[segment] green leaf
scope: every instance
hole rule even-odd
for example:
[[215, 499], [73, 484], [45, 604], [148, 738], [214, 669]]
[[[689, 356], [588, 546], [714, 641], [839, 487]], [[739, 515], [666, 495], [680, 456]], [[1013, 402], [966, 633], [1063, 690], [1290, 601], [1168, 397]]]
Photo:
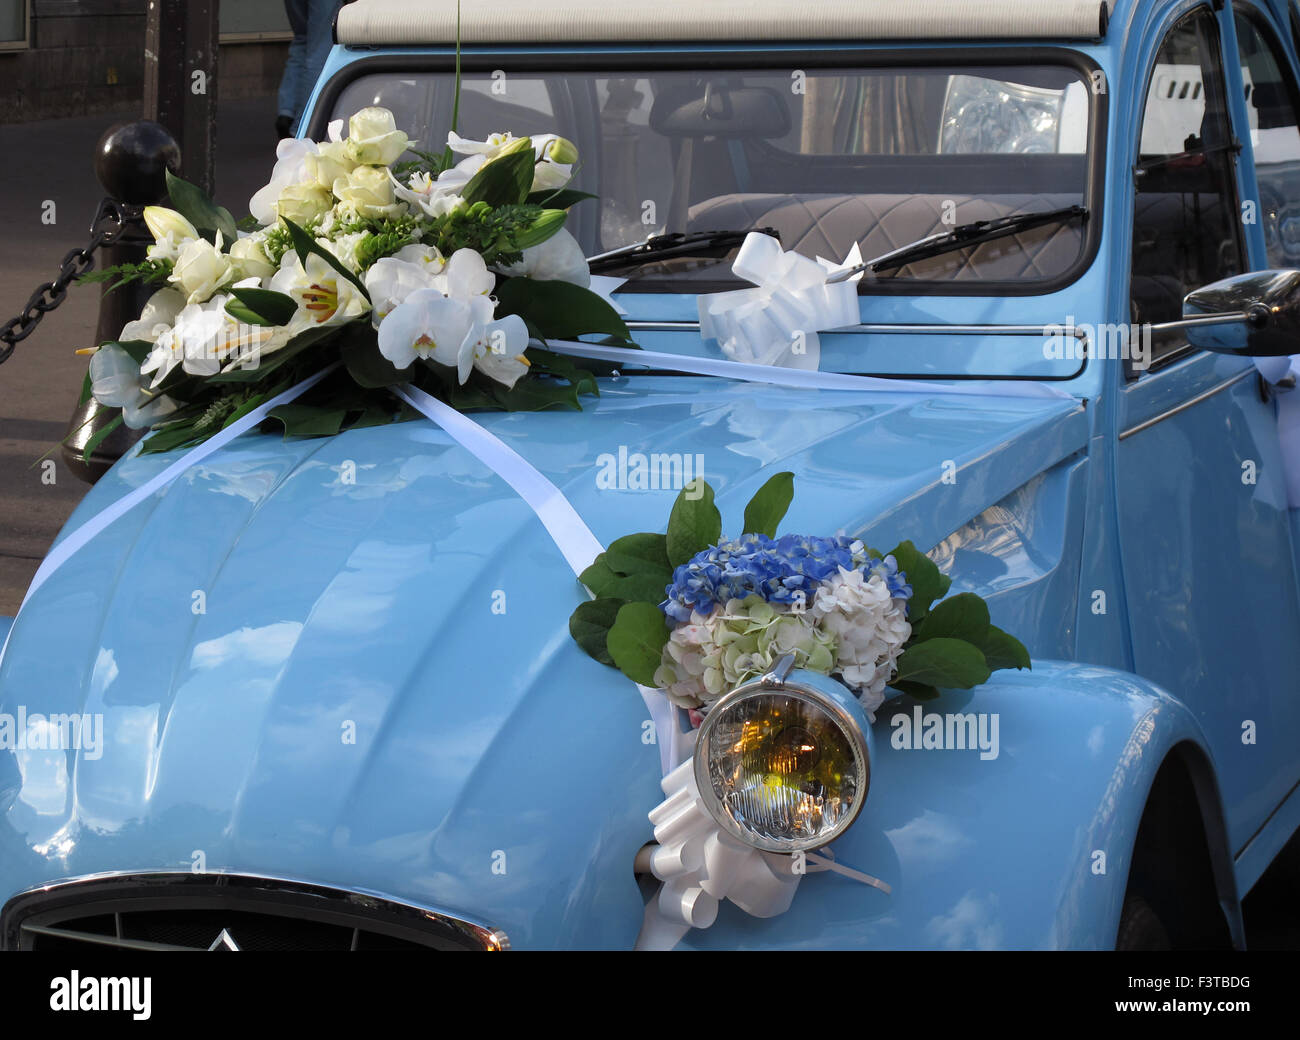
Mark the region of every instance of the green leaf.
[[929, 612], [930, 605], [945, 593], [950, 583], [929, 557], [917, 550], [911, 541], [903, 541], [887, 555], [893, 555], [900, 570], [904, 572], [913, 590], [913, 595], [908, 604], [909, 618], [914, 625]]
[[340, 342], [340, 353], [348, 372], [357, 384], [366, 388], [382, 388], [410, 381], [413, 365], [400, 370], [379, 352], [376, 330], [368, 323], [358, 323]]
[[895, 683], [908, 682], [942, 688], [967, 689], [987, 681], [991, 673], [983, 654], [976, 646], [962, 640], [949, 638], [935, 638], [909, 647], [899, 656]]
[[234, 299], [227, 302], [225, 309], [228, 314], [247, 324], [266, 326], [285, 326], [297, 313], [297, 304], [292, 298], [285, 294], [270, 290], [234, 287], [230, 290]]
[[721, 538], [721, 516], [714, 502], [713, 488], [698, 476], [681, 490], [671, 510], [666, 537], [666, 546], [670, 564], [675, 567], [687, 561], [698, 552], [715, 544]]
[[778, 526], [785, 515], [793, 498], [793, 472], [781, 472], [770, 478], [753, 496], [744, 511], [744, 533], [759, 534], [775, 537]]
[[280, 217], [282, 221], [288, 228], [295, 251], [304, 265], [309, 254], [315, 254], [321, 258], [339, 274], [350, 280], [368, 302], [370, 298], [364, 285], [358, 277], [352, 272], [330, 251], [321, 247], [307, 231], [286, 217]]
[[935, 699], [940, 696], [939, 690], [932, 685], [904, 680], [900, 682], [896, 680], [888, 685], [916, 699], [925, 701]]
[[628, 601], [642, 602], [656, 605], [664, 600], [666, 587], [671, 577], [651, 572], [639, 572], [625, 575], [615, 572], [606, 561], [606, 554], [602, 554], [578, 578], [596, 597], [612, 597]]
[[472, 206], [479, 202], [484, 202], [493, 207], [521, 204], [529, 193], [534, 177], [535, 155], [530, 138], [520, 138], [513, 142], [496, 158], [484, 164], [465, 186], [461, 194], [467, 205]]
[[79, 408], [87, 402], [93, 395], [93, 384], [90, 375], [89, 368], [86, 369], [81, 390], [76, 407]]
[[598, 197], [593, 194], [572, 189], [563, 188], [551, 190], [541, 190], [530, 193], [524, 201], [528, 204], [534, 204], [550, 208], [566, 210], [579, 202]]
[[160, 453], [183, 447], [202, 439], [202, 435], [195, 430], [195, 419], [169, 423], [150, 435], [142, 444], [140, 451], [141, 455]]
[[548, 338], [571, 339], [584, 334], [600, 334], [614, 336], [626, 341], [630, 339], [630, 333], [622, 319], [609, 303], [588, 289], [564, 281], [537, 281], [527, 278], [516, 277], [503, 280], [497, 287], [497, 317], [517, 313]]
[[347, 416], [347, 409], [334, 408], [292, 402], [277, 406], [268, 413], [268, 417], [277, 420], [283, 425], [286, 436], [329, 436], [339, 433]]
[[663, 576], [665, 586], [671, 579], [672, 566], [669, 561], [666, 534], [637, 533], [621, 537], [612, 542], [602, 557], [610, 568], [618, 574], [650, 574], [656, 577]]
[[661, 662], [663, 647], [670, 636], [664, 614], [655, 606], [642, 602], [631, 602], [620, 607], [606, 638], [607, 649], [616, 666], [632, 680], [646, 686], [654, 687], [654, 674]]
[[1032, 669], [1031, 661], [1027, 650], [1019, 640], [995, 626], [990, 625], [984, 639], [979, 645], [991, 669]]
[[914, 642], [918, 643], [934, 638], [945, 637], [964, 640], [978, 647], [983, 646], [989, 629], [989, 614], [987, 606], [982, 598], [972, 593], [962, 593], [941, 601], [919, 622], [914, 633]]
[[515, 234], [514, 241], [518, 249], [526, 249], [540, 244], [551, 238], [563, 228], [568, 214], [562, 209], [544, 209], [528, 228]]
[[607, 637], [621, 607], [625, 605], [623, 600], [608, 598], [599, 598], [581, 603], [574, 611], [569, 620], [569, 630], [572, 637], [587, 654], [602, 664], [612, 667], [617, 667], [607, 647]]
[[89, 459], [97, 448], [110, 434], [123, 425], [124, 417], [120, 411], [116, 416], [93, 434], [86, 442], [80, 453], [84, 458]]
[[101, 347], [116, 346], [120, 348], [138, 364], [142, 364], [153, 349], [154, 344], [143, 340], [130, 340], [128, 341], [109, 341], [100, 345]]
[[217, 205], [201, 188], [175, 175], [168, 169], [166, 175], [167, 192], [173, 208], [187, 219], [200, 231], [221, 232], [226, 248], [237, 239], [237, 227], [230, 213]]

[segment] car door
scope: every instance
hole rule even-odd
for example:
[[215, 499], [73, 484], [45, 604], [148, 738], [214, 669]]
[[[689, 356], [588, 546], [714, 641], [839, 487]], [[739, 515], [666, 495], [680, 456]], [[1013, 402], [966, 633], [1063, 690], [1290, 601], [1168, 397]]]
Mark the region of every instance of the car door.
[[[1152, 329], [1150, 365], [1131, 369], [1119, 390], [1116, 453], [1116, 500], [1134, 669], [1186, 701], [1196, 713], [1211, 746], [1219, 776], [1234, 854], [1239, 853], [1300, 779], [1300, 609], [1274, 402], [1266, 398], [1251, 360], [1195, 351], [1180, 333]], [[1206, 4], [1184, 15], [1165, 35], [1151, 64], [1135, 163], [1130, 299], [1134, 323], [1157, 325], [1180, 318], [1182, 295], [1202, 285], [1252, 268], [1247, 247], [1254, 236], [1257, 268], [1267, 264], [1250, 206], [1242, 207], [1238, 185], [1239, 141], [1248, 130], [1233, 131], [1225, 82], [1220, 18]]]

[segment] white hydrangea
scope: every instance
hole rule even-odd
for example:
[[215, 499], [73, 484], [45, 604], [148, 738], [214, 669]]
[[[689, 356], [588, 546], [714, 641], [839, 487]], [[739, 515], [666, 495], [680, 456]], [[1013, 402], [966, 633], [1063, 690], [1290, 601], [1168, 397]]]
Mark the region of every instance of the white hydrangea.
[[842, 568], [820, 585], [808, 612], [819, 628], [833, 635], [837, 642], [836, 673], [857, 693], [867, 712], [874, 712], [884, 700], [884, 689], [896, 670], [896, 662], [912, 629], [906, 617], [906, 599], [892, 599], [885, 581], [877, 574], [865, 579], [862, 571]]

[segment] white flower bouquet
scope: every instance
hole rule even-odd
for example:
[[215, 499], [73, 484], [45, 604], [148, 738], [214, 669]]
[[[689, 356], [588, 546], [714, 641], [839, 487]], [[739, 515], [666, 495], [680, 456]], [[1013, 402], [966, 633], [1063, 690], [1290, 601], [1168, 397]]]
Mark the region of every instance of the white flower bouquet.
[[155, 240], [144, 263], [115, 267], [92, 277], [159, 284], [139, 318], [94, 351], [82, 395], [122, 412], [84, 448], [88, 455], [119, 423], [156, 429], [141, 448], [144, 453], [193, 446], [296, 383], [332, 365], [338, 368], [298, 399], [270, 411], [288, 435], [322, 435], [414, 417], [381, 387], [410, 382], [461, 409], [580, 408], [579, 395], [597, 392], [592, 374], [544, 348], [545, 339], [596, 333], [627, 341], [627, 329], [613, 308], [590, 288], [590, 271], [578, 243], [564, 228], [568, 208], [591, 196], [567, 188], [578, 155], [572, 143], [553, 135], [517, 138], [503, 133], [475, 142], [451, 133], [440, 155], [417, 150], [386, 109], [375, 107], [352, 115], [345, 138], [341, 119], [331, 124], [326, 142], [292, 139], [281, 141], [270, 182], [252, 197], [244, 226], [192, 184], [168, 174], [171, 207], [147, 207], [143, 216]]

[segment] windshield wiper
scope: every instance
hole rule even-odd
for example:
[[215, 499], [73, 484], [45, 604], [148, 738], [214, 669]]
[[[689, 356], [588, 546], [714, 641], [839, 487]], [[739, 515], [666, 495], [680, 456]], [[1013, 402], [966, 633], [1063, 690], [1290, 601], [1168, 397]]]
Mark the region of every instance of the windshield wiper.
[[[642, 242], [608, 251], [587, 258], [590, 270], [594, 273], [677, 257], [708, 258], [721, 259], [741, 244], [750, 231], [705, 231], [685, 233], [678, 232], [651, 236]], [[780, 234], [772, 227], [751, 229], [780, 240]]]
[[836, 274], [827, 280], [831, 283], [841, 282], [868, 270], [874, 273], [886, 270], [895, 270], [913, 262], [1008, 236], [1036, 227], [1077, 219], [1086, 222], [1089, 216], [1088, 208], [1076, 205], [1054, 210], [1020, 214], [989, 220], [982, 220], [955, 227], [948, 231], [932, 235]]

